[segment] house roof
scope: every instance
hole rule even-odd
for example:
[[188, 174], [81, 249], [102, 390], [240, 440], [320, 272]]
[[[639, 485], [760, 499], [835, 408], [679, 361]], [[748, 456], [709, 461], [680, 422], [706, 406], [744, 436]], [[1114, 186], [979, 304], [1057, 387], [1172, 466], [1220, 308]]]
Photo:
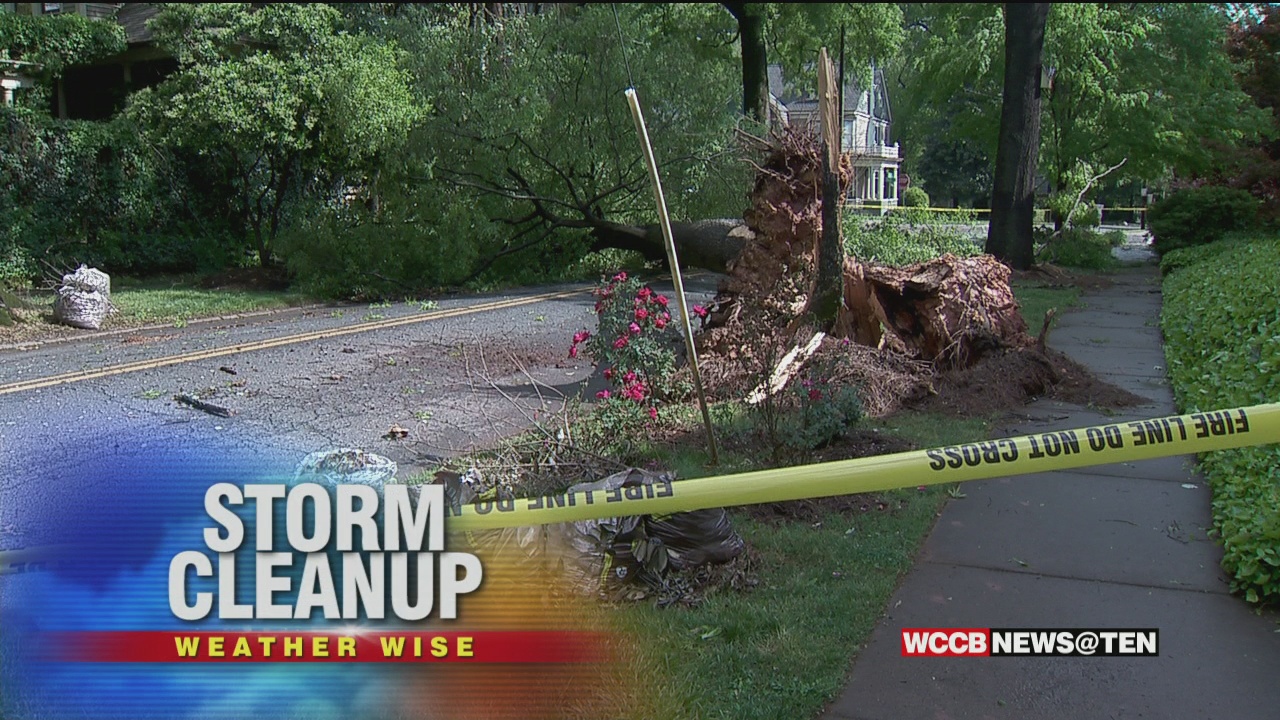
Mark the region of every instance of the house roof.
[[[877, 97], [873, 109], [866, 93], [861, 89], [857, 74], [846, 72], [844, 95], [844, 112], [871, 114], [882, 120], [890, 120], [887, 100], [884, 96], [883, 73], [878, 67], [873, 67], [873, 85], [877, 90]], [[817, 111], [818, 101], [815, 93], [808, 91], [803, 92], [785, 80], [781, 65], [772, 64], [768, 68], [769, 93], [787, 108], [788, 113], [812, 113]]]
[[151, 32], [146, 23], [160, 11], [153, 3], [124, 3], [117, 12], [115, 20], [124, 28], [127, 43], [131, 45], [150, 42], [153, 37]]

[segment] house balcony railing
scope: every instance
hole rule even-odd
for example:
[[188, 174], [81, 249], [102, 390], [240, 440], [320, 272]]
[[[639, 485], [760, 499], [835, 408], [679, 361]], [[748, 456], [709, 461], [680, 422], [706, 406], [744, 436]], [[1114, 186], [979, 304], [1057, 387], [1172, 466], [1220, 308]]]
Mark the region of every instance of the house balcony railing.
[[898, 144], [890, 145], [879, 145], [851, 147], [846, 152], [855, 160], [860, 159], [883, 160], [899, 161], [901, 158]]

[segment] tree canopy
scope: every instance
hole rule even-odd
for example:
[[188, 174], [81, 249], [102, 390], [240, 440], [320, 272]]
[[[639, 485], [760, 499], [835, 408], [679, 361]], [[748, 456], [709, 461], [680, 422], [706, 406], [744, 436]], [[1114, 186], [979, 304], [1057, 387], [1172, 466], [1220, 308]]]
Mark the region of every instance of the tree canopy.
[[[791, 85], [811, 91], [817, 50], [838, 54], [843, 36], [847, 74], [866, 78], [872, 62], [891, 69], [895, 135], [908, 154], [906, 171], [938, 200], [984, 205], [992, 196], [1005, 61], [1004, 12], [998, 4], [753, 3], [647, 4], [355, 3], [166, 3], [149, 25], [158, 47], [175, 58], [178, 69], [157, 85], [133, 94], [123, 115], [90, 128], [54, 120], [39, 106], [68, 66], [124, 49], [119, 25], [76, 18], [36, 20], [0, 12], [0, 42], [12, 58], [43, 64], [44, 95], [28, 94], [0, 168], [15, 175], [0, 215], [11, 220], [0, 237], [4, 254], [45, 257], [53, 236], [74, 237], [75, 254], [145, 233], [170, 236], [161, 255], [179, 256], [191, 234], [218, 235], [216, 258], [283, 259], [300, 277], [339, 276], [332, 293], [379, 294], [497, 276], [514, 281], [543, 279], [601, 247], [652, 250], [657, 238], [647, 181], [622, 89], [636, 85], [647, 115], [672, 213], [692, 233], [710, 220], [741, 217], [750, 176], [738, 130], [760, 135], [768, 106], [767, 68], [780, 63]], [[1258, 139], [1273, 124], [1269, 58], [1275, 11], [1263, 5], [1053, 4], [1046, 23], [1037, 193], [1052, 187], [1056, 208], [1115, 167], [1114, 179], [1149, 180], [1169, 175], [1216, 177], [1265, 194], [1274, 151]]]
[[135, 94], [129, 112], [159, 144], [190, 152], [203, 161], [205, 172], [229, 191], [235, 221], [251, 239], [262, 263], [271, 260], [272, 242], [281, 229], [286, 201], [294, 194], [318, 191], [327, 185], [358, 185], [374, 170], [374, 160], [401, 146], [426, 109], [411, 89], [409, 75], [399, 67], [401, 56], [394, 43], [345, 31], [342, 14], [323, 4], [269, 4], [256, 9], [245, 3], [168, 3], [150, 24], [157, 44], [174, 55], [181, 69], [158, 86]]
[[[1210, 4], [1156, 4], [1054, 3], [1048, 19], [1044, 63], [1043, 174], [1056, 191], [1076, 186], [1080, 174], [1094, 173], [1126, 160], [1122, 174], [1137, 178], [1157, 178], [1169, 170], [1188, 173], [1204, 170], [1212, 161], [1212, 143], [1235, 143], [1253, 136], [1262, 128], [1261, 118], [1237, 84], [1224, 46], [1230, 18]], [[945, 107], [955, 134], [992, 156], [996, 144], [992, 118], [999, 101], [999, 84], [1004, 72], [1002, 25], [998, 4], [910, 5], [907, 12], [909, 35], [900, 117], [907, 119], [906, 132], [919, 141], [928, 143], [927, 126]]]

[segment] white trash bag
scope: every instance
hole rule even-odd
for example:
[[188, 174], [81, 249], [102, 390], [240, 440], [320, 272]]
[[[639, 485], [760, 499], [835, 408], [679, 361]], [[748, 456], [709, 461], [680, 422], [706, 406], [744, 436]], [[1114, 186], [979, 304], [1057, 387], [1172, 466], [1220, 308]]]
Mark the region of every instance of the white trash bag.
[[342, 448], [333, 450], [314, 452], [306, 456], [299, 464], [296, 470], [294, 482], [314, 482], [331, 488], [341, 484], [359, 484], [373, 487], [381, 493], [385, 484], [394, 482], [398, 467], [396, 463], [388, 458], [357, 449]]
[[57, 291], [53, 309], [55, 318], [61, 323], [74, 327], [93, 330], [99, 329], [103, 321], [113, 310], [110, 298], [110, 276], [99, 270], [82, 265], [75, 272], [63, 275], [63, 284]]
[[95, 268], [89, 268], [83, 264], [72, 273], [64, 275], [62, 281], [63, 287], [71, 287], [86, 292], [97, 292], [109, 298], [111, 293], [110, 288], [110, 276]]
[[108, 297], [97, 291], [86, 292], [69, 286], [64, 286], [58, 289], [53, 308], [54, 316], [59, 322], [74, 327], [92, 330], [98, 330], [106, 316], [110, 313], [112, 306]]

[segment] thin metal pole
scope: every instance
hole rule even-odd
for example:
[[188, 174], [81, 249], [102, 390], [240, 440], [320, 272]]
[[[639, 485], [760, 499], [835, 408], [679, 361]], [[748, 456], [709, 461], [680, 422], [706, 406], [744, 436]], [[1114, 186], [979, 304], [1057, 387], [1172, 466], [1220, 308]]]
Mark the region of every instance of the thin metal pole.
[[638, 132], [653, 188], [677, 300], [681, 309], [684, 336], [695, 388], [708, 438], [708, 444], [712, 465], [719, 465], [716, 442], [707, 402], [701, 379], [698, 360], [688, 308], [668, 211], [661, 185], [658, 169], [636, 91], [631, 87], [625, 91]]

